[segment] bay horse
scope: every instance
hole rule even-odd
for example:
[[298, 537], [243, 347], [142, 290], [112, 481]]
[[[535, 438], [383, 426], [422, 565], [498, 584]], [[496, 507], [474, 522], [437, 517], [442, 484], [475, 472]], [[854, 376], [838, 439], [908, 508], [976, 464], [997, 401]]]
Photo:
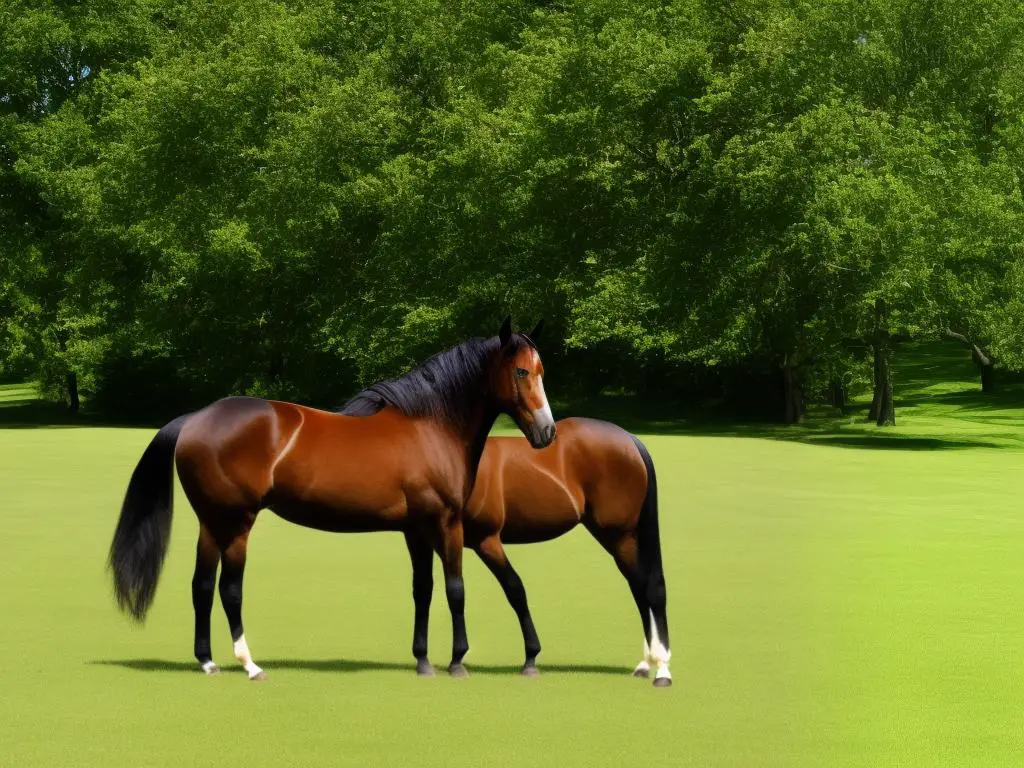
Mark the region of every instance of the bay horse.
[[[109, 554], [117, 605], [138, 621], [143, 621], [153, 599], [170, 538], [174, 468], [200, 523], [192, 590], [195, 619], [194, 652], [201, 669], [209, 675], [219, 671], [211, 653], [210, 622], [218, 564], [221, 568], [219, 591], [234, 645], [233, 652], [252, 680], [266, 680], [266, 674], [253, 660], [242, 625], [242, 583], [248, 539], [259, 512], [266, 507], [289, 522], [330, 532], [403, 531], [414, 565], [414, 595], [426, 588], [418, 566], [436, 551], [442, 560], [453, 631], [451, 675], [466, 675], [462, 660], [468, 649], [464, 617], [464, 589], [462, 576], [463, 514], [489, 430], [500, 412], [510, 415], [534, 447], [541, 448], [553, 441], [556, 428], [543, 387], [543, 365], [531, 337], [513, 332], [507, 317], [496, 338], [469, 340], [437, 355], [403, 376], [372, 385], [354, 398], [340, 414], [291, 403], [247, 397], [226, 397], [194, 413], [179, 416], [157, 432], [131, 476]], [[433, 673], [426, 660], [425, 639], [413, 640], [418, 673]]]
[[656, 474], [650, 454], [641, 441], [624, 430], [607, 422], [582, 418], [569, 418], [557, 421], [557, 439], [543, 450], [530, 450], [526, 441], [515, 437], [489, 437], [477, 473], [477, 480], [464, 512], [465, 544], [476, 552], [500, 584], [520, 623], [525, 646], [524, 675], [537, 675], [536, 658], [542, 648], [530, 614], [524, 585], [510, 562], [503, 545], [539, 542], [556, 538], [582, 524], [611, 555], [626, 580], [640, 616], [644, 633], [644, 655], [632, 674], [648, 678], [652, 664], [655, 668], [654, 686], [671, 686], [669, 637], [666, 607], [666, 591], [660, 544]]

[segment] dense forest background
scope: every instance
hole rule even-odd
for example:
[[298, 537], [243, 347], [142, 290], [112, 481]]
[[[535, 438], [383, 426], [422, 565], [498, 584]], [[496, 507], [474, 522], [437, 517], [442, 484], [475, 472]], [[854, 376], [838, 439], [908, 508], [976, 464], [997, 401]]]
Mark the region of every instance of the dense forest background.
[[38, 380], [47, 397], [125, 417], [179, 411], [234, 392], [336, 405], [361, 384], [394, 373], [469, 335], [492, 335], [508, 311], [523, 329], [546, 317], [544, 352], [551, 395], [572, 398], [619, 390], [678, 404], [714, 404], [738, 416], [798, 421], [809, 401], [843, 402], [850, 392], [874, 389], [871, 417], [884, 424], [894, 417], [889, 359], [907, 340], [944, 338], [973, 355], [985, 390], [996, 388], [1000, 370], [1024, 369], [1024, 204], [1024, 10], [1015, 0], [725, 0], [529, 2], [410, 0], [111, 0], [67, 2], [0, 0], [0, 381]]

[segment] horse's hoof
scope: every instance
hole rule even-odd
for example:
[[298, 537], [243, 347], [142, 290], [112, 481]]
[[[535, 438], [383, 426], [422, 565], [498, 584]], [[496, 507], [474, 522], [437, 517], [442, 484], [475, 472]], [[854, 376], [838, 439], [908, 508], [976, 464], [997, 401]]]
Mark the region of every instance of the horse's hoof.
[[202, 670], [206, 676], [214, 676], [220, 674], [220, 668], [214, 663], [210, 662], [202, 666]]
[[637, 668], [632, 672], [632, 676], [638, 678], [642, 678], [647, 679], [650, 675], [650, 670], [646, 668]]
[[425, 677], [435, 677], [435, 669], [429, 661], [425, 659], [419, 659], [417, 663], [416, 671], [418, 676]]
[[540, 673], [538, 668], [535, 665], [531, 664], [530, 665], [526, 665], [522, 668], [521, 673], [522, 676], [531, 678], [538, 677]]
[[654, 687], [663, 688], [670, 687], [672, 684], [672, 679], [668, 677], [656, 677], [653, 683]]
[[468, 677], [468, 672], [465, 666], [461, 663], [454, 663], [449, 666], [448, 671], [451, 677], [459, 679]]
[[260, 682], [267, 681], [268, 677], [266, 673], [261, 670], [256, 674], [250, 677], [250, 681], [255, 682]]

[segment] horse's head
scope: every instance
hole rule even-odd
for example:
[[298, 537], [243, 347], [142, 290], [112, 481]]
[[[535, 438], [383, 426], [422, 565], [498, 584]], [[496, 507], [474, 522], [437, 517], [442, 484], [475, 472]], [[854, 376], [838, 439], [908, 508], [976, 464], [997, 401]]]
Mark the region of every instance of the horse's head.
[[543, 448], [550, 444], [555, 436], [555, 423], [543, 386], [543, 364], [535, 344], [543, 325], [542, 319], [531, 334], [512, 333], [510, 317], [506, 317], [499, 333], [500, 350], [492, 375], [492, 388], [500, 410], [508, 414], [526, 436], [534, 448]]

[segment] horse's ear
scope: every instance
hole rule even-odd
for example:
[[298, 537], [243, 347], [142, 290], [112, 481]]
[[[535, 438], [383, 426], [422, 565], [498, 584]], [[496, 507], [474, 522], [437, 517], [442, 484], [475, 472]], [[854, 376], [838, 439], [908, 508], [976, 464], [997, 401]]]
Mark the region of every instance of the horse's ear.
[[499, 332], [499, 338], [501, 346], [505, 347], [511, 339], [512, 332], [511, 327], [511, 317], [509, 314], [504, 320]]
[[541, 333], [544, 326], [545, 319], [541, 318], [536, 325], [534, 329], [530, 332], [529, 337], [534, 343], [536, 343]]

